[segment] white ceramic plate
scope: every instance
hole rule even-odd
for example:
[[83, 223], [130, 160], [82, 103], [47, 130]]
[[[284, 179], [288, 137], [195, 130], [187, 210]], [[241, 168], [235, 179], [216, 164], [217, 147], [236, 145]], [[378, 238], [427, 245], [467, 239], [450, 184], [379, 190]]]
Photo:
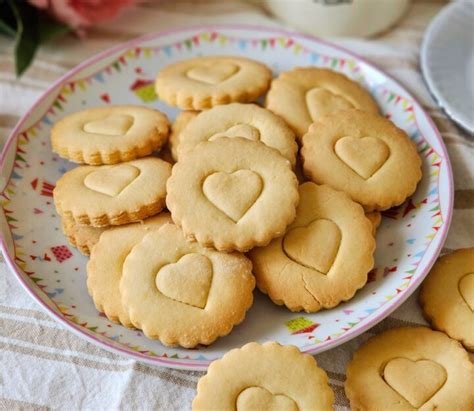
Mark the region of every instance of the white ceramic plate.
[[[55, 318], [74, 332], [102, 347], [148, 362], [176, 368], [203, 369], [230, 349], [251, 341], [273, 340], [298, 346], [303, 352], [316, 353], [329, 349], [358, 335], [380, 321], [402, 303], [418, 286], [434, 262], [444, 242], [451, 218], [453, 193], [452, 174], [445, 147], [433, 123], [421, 107], [402, 87], [379, 70], [346, 51], [316, 39], [298, 34], [246, 26], [217, 26], [186, 29], [146, 36], [105, 52], [85, 62], [63, 77], [46, 92], [16, 126], [3, 151], [0, 163], [1, 202], [0, 225], [3, 237], [1, 244], [5, 258], [14, 274], [33, 298]], [[53, 205], [52, 190], [57, 179], [74, 165], [52, 153], [49, 140], [51, 125], [65, 115], [88, 107], [111, 104], [144, 104], [163, 110], [173, 119], [177, 112], [158, 101], [153, 90], [153, 80], [160, 69], [173, 62], [196, 55], [242, 55], [265, 62], [277, 73], [295, 66], [315, 65], [333, 68], [362, 83], [376, 98], [383, 113], [407, 132], [416, 144], [423, 159], [423, 177], [415, 194], [402, 206], [386, 212], [377, 236], [376, 267], [369, 275], [369, 282], [352, 300], [334, 309], [313, 314], [293, 313], [275, 305], [257, 291], [255, 301], [244, 322], [211, 346], [192, 349], [168, 348], [143, 336], [141, 332], [127, 329], [112, 323], [97, 312], [86, 290], [86, 258], [68, 244], [60, 229], [60, 222]]]
[[474, 133], [474, 2], [470, 0], [458, 0], [447, 6], [433, 19], [425, 34], [421, 50], [421, 65], [422, 71], [431, 92], [439, 104], [453, 120], [471, 133]]

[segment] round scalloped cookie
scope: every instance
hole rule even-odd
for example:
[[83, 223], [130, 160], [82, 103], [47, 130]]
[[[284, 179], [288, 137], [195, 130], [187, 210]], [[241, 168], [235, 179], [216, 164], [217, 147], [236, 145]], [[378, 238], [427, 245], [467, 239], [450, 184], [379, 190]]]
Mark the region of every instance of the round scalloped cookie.
[[368, 272], [372, 269], [374, 262], [373, 253], [375, 249], [375, 241], [373, 235], [373, 226], [365, 215], [361, 206], [350, 199], [345, 193], [339, 192], [327, 186], [319, 186], [308, 181], [299, 187], [300, 201], [297, 208], [296, 217], [284, 236], [273, 240], [268, 246], [251, 250], [249, 254], [259, 289], [270, 297], [272, 301], [279, 305], [285, 305], [293, 311], [315, 312], [323, 308], [331, 308], [353, 297], [357, 290], [366, 284]]
[[157, 110], [139, 106], [126, 105], [91, 108], [68, 115], [54, 124], [51, 133], [52, 149], [62, 157], [75, 162], [93, 165], [112, 164], [133, 160], [137, 158], [144, 157], [159, 149], [166, 143], [169, 131], [169, 124], [165, 115]]
[[277, 149], [294, 167], [296, 160], [296, 153], [298, 148], [293, 132], [282, 119], [271, 112], [254, 104], [247, 104], [233, 103], [228, 105], [218, 106], [200, 113], [186, 125], [180, 135], [180, 144], [178, 148], [178, 158], [193, 150], [200, 142], [213, 141], [221, 137], [243, 137], [250, 140], [259, 141], [268, 146]]
[[292, 411], [303, 410], [311, 410], [326, 411], [333, 410], [334, 394], [329, 384], [326, 372], [318, 366], [314, 357], [307, 354], [302, 354], [296, 347], [288, 345], [284, 346], [274, 342], [268, 342], [262, 345], [253, 342], [245, 345], [239, 349], [234, 349], [226, 353], [222, 358], [211, 363], [206, 375], [199, 380], [197, 388], [197, 394], [193, 401], [192, 406], [193, 411], [219, 410], [223, 411], [244, 410], [248, 411], [265, 410]]
[[134, 246], [141, 242], [145, 235], [171, 221], [169, 213], [160, 213], [159, 215], [152, 217], [141, 222], [110, 228], [102, 235], [92, 250], [90, 259], [87, 265], [87, 287], [97, 309], [102, 312], [112, 321], [120, 323], [129, 328], [133, 327], [127, 312], [123, 307], [119, 287], [124, 261]]
[[183, 110], [201, 110], [208, 109], [217, 105], [228, 104], [232, 102], [252, 102], [268, 90], [272, 76], [271, 70], [260, 62], [246, 58], [233, 56], [205, 56], [183, 60], [167, 66], [158, 73], [155, 85], [156, 91], [160, 99], [170, 105], [178, 107]]
[[433, 327], [448, 334], [452, 338], [459, 340], [467, 349], [474, 350], [474, 248], [458, 249], [447, 255], [440, 257], [422, 284], [419, 300], [426, 317]]
[[338, 190], [345, 191], [355, 201], [363, 205], [366, 211], [387, 209], [403, 203], [407, 197], [413, 194], [422, 176], [422, 162], [415, 145], [404, 131], [396, 126], [390, 121], [380, 116], [358, 110], [345, 110], [324, 116], [314, 123], [303, 137], [301, 153], [304, 173], [317, 184], [326, 184]]
[[236, 324], [242, 322], [253, 301], [253, 291], [255, 284], [250, 261], [241, 253], [225, 253], [202, 247], [197, 242], [188, 242], [179, 228], [172, 224], [165, 224], [159, 229], [147, 234], [139, 244], [135, 246], [125, 260], [120, 285], [122, 303], [130, 318], [131, 322], [149, 338], [158, 339], [167, 346], [179, 345], [190, 349], [198, 344], [209, 345], [220, 337], [228, 334]]
[[114, 225], [119, 225], [142, 220], [159, 212], [165, 207], [166, 187], [166, 182], [171, 173], [171, 164], [158, 158], [148, 157], [124, 163], [102, 166], [79, 166], [67, 172], [57, 181], [53, 194], [57, 212], [64, 219], [71, 220], [78, 224], [99, 227]]
[[387, 410], [394, 411], [417, 410], [423, 411], [442, 410], [474, 410], [474, 366], [470, 361], [467, 353], [458, 342], [441, 333], [425, 327], [406, 327], [390, 330], [371, 338], [360, 348], [355, 353], [347, 368], [346, 374], [345, 391], [353, 410]]
[[298, 202], [298, 183], [289, 161], [280, 155], [278, 151], [263, 144], [240, 137], [222, 137], [214, 141], [201, 143], [173, 167], [172, 174], [167, 184], [167, 196], [166, 203], [175, 224], [179, 225], [190, 240], [195, 240], [205, 247], [213, 247], [221, 251], [247, 251], [255, 246], [268, 244], [272, 238], [281, 236], [290, 222], [294, 219], [296, 206]]
[[289, 71], [281, 73], [279, 77], [273, 80], [266, 99], [266, 107], [283, 118], [300, 138], [306, 133], [311, 123], [315, 122], [323, 115], [340, 110], [355, 108], [373, 113], [378, 113], [378, 107], [374, 99], [361, 85], [341, 73], [328, 69], [312, 67], [296, 68]]

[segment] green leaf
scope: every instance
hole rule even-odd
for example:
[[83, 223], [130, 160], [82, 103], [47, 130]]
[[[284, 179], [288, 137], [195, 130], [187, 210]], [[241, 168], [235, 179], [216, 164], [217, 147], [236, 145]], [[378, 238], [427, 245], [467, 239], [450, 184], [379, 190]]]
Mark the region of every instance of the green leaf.
[[16, 20], [13, 14], [10, 6], [6, 0], [0, 0], [0, 33], [10, 37], [16, 37]]
[[38, 26], [37, 10], [32, 7], [25, 2], [16, 2], [12, 0], [8, 0], [8, 4], [9, 4], [15, 17], [17, 25], [16, 41], [14, 50], [16, 66], [16, 73], [17, 77], [21, 76], [31, 63], [35, 55], [39, 45]]
[[8, 25], [3, 19], [0, 19], [0, 34], [3, 34], [10, 37], [15, 37], [16, 35], [16, 30]]
[[55, 39], [56, 38], [64, 35], [71, 31], [71, 28], [54, 20], [47, 15], [43, 13], [39, 17], [39, 40], [40, 44], [45, 44]]

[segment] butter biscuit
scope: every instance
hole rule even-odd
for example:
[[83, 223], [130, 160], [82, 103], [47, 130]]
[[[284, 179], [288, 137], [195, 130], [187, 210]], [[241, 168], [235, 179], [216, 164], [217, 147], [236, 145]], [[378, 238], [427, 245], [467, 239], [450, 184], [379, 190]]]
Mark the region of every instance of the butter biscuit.
[[422, 162], [415, 145], [404, 131], [397, 127], [390, 121], [380, 116], [358, 110], [346, 110], [325, 116], [313, 124], [303, 137], [301, 153], [304, 172], [313, 181], [318, 184], [326, 184], [338, 190], [345, 191], [353, 200], [362, 204], [366, 211], [383, 210], [399, 205], [414, 192], [422, 176]]
[[165, 115], [157, 110], [139, 106], [128, 105], [118, 106], [112, 106], [91, 108], [68, 115], [53, 125], [51, 133], [52, 150], [62, 157], [74, 162], [93, 165], [114, 164], [127, 161], [146, 156], [159, 149], [166, 143], [169, 131], [169, 124]]
[[228, 105], [218, 106], [200, 113], [188, 123], [180, 135], [181, 140], [178, 150], [178, 158], [195, 148], [197, 144], [207, 141], [213, 141], [221, 137], [241, 137], [255, 141], [259, 141], [268, 146], [277, 149], [294, 167], [296, 160], [296, 153], [298, 148], [293, 132], [282, 119], [271, 112], [254, 104], [233, 103]]
[[246, 251], [257, 245], [266, 245], [272, 238], [280, 236], [284, 233], [287, 226], [294, 218], [298, 199], [297, 180], [289, 161], [280, 155], [278, 151], [263, 144], [240, 137], [223, 137], [214, 141], [201, 143], [173, 167], [172, 174], [167, 184], [167, 206], [171, 213], [174, 222], [182, 228], [188, 239], [197, 241], [205, 247], [213, 247], [221, 251]]
[[307, 354], [303, 354], [294, 346], [283, 346], [274, 342], [268, 342], [262, 345], [252, 342], [238, 349], [234, 349], [226, 353], [223, 358], [213, 362], [209, 367], [206, 375], [199, 380], [197, 388], [197, 394], [193, 401], [192, 406], [193, 411], [219, 410], [223, 411], [240, 410], [246, 411], [267, 410], [289, 411], [306, 410], [328, 411], [333, 410], [334, 394], [329, 385], [326, 372], [318, 366], [314, 357]]
[[98, 227], [113, 225], [119, 225], [142, 220], [159, 212], [165, 207], [166, 187], [166, 182], [171, 173], [171, 164], [158, 158], [148, 157], [124, 163], [102, 166], [80, 166], [67, 172], [56, 182], [56, 186], [53, 192], [55, 205], [58, 213], [64, 219], [71, 220], [77, 224]]
[[253, 291], [255, 284], [250, 261], [241, 253], [225, 253], [202, 247], [197, 243], [188, 242], [179, 228], [172, 224], [165, 224], [159, 229], [148, 233], [139, 244], [135, 246], [125, 260], [122, 277], [120, 281], [120, 292], [122, 296], [122, 303], [135, 327], [141, 329], [147, 337], [159, 340], [167, 346], [179, 345], [189, 349], [199, 344], [209, 345], [219, 337], [227, 335], [235, 325], [243, 321], [246, 312], [253, 302]]
[[458, 340], [468, 349], [474, 350], [474, 248], [467, 248], [458, 250], [439, 258], [422, 284], [419, 300], [425, 315], [433, 327], [448, 334], [452, 338]]
[[377, 114], [378, 106], [370, 94], [358, 83], [350, 79], [343, 74], [329, 69], [313, 67], [306, 67], [302, 68], [295, 68], [289, 71], [281, 73], [278, 78], [274, 79], [266, 98], [266, 107], [283, 118], [300, 139], [306, 133], [311, 123], [319, 120], [323, 115], [340, 110], [355, 108]]
[[405, 327], [390, 330], [371, 338], [360, 348], [356, 351], [352, 360], [347, 367], [345, 387], [346, 394], [350, 401], [351, 409], [358, 410], [389, 410], [393, 411], [412, 410], [474, 410], [474, 366], [470, 361], [467, 353], [457, 341], [451, 339], [445, 334], [423, 327]]
[[361, 206], [350, 199], [345, 193], [339, 192], [327, 186], [319, 186], [308, 181], [299, 187], [300, 199], [295, 218], [284, 236], [273, 240], [268, 246], [251, 250], [249, 256], [253, 264], [258, 288], [265, 293], [278, 305], [285, 305], [293, 311], [315, 312], [323, 308], [331, 308], [353, 297], [356, 291], [365, 285], [368, 273], [373, 267], [374, 262], [373, 253], [375, 249], [375, 241], [372, 233], [373, 225], [366, 217]]
[[268, 90], [272, 76], [271, 70], [263, 64], [257, 61], [242, 57], [232, 56], [204, 56], [184, 60], [167, 66], [158, 73], [155, 85], [156, 91], [160, 99], [172, 106], [176, 106], [183, 110], [201, 110], [208, 109], [217, 105], [228, 104], [232, 102], [252, 102]]

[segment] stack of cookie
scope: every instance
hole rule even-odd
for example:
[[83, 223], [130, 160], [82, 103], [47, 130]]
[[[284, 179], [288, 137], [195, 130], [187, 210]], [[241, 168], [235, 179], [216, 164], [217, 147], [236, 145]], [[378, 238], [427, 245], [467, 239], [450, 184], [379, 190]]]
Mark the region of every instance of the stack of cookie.
[[[351, 298], [365, 283], [374, 263], [375, 231], [381, 219], [380, 211], [400, 204], [414, 192], [421, 177], [421, 160], [407, 134], [379, 114], [377, 105], [366, 90], [340, 73], [314, 67], [300, 68], [285, 72], [273, 81], [271, 71], [262, 64], [242, 57], [199, 57], [169, 66], [159, 73], [155, 86], [160, 99], [182, 110], [171, 129], [165, 115], [156, 110], [134, 106], [114, 106], [92, 109], [69, 115], [55, 125], [52, 132], [52, 149], [68, 160], [84, 164], [64, 174], [55, 186], [54, 199], [67, 239], [89, 257], [87, 286], [97, 308], [113, 321], [142, 330], [145, 335], [168, 345], [191, 347], [210, 344], [242, 321], [252, 304], [254, 284], [274, 302], [293, 311], [329, 309]], [[355, 409], [473, 409], [474, 368], [460, 345], [443, 334], [424, 328], [401, 328], [373, 338], [357, 352], [348, 369], [346, 392]], [[310, 356], [300, 354], [295, 347], [253, 343], [231, 351], [210, 366], [208, 375], [200, 381], [193, 409], [331, 409], [334, 398], [326, 374]], [[473, 349], [472, 328], [466, 331], [462, 323], [472, 320], [473, 249], [441, 259], [424, 286], [420, 302], [433, 325]], [[251, 103], [268, 91], [265, 107]], [[170, 155], [163, 149], [167, 140]]]
[[[156, 81], [156, 92], [163, 101], [182, 110], [170, 132], [166, 116], [158, 111], [138, 106], [112, 106], [87, 110], [67, 116], [52, 128], [52, 147], [60, 156], [85, 164], [67, 172], [57, 183], [53, 197], [67, 237], [84, 253], [89, 255], [87, 286], [97, 308], [111, 320], [143, 330], [144, 334], [165, 344], [187, 347], [211, 343], [241, 322], [252, 303], [255, 284], [276, 303], [295, 311], [313, 312], [331, 308], [353, 297], [357, 290], [364, 286], [374, 263], [375, 230], [381, 219], [379, 211], [402, 203], [414, 191], [421, 176], [421, 160], [407, 135], [378, 113], [378, 106], [367, 91], [340, 73], [314, 67], [293, 69], [272, 81], [272, 73], [265, 65], [242, 57], [201, 57], [175, 63], [160, 71]], [[265, 108], [251, 103], [268, 91]], [[164, 161], [163, 148], [168, 140], [172, 160]]]

